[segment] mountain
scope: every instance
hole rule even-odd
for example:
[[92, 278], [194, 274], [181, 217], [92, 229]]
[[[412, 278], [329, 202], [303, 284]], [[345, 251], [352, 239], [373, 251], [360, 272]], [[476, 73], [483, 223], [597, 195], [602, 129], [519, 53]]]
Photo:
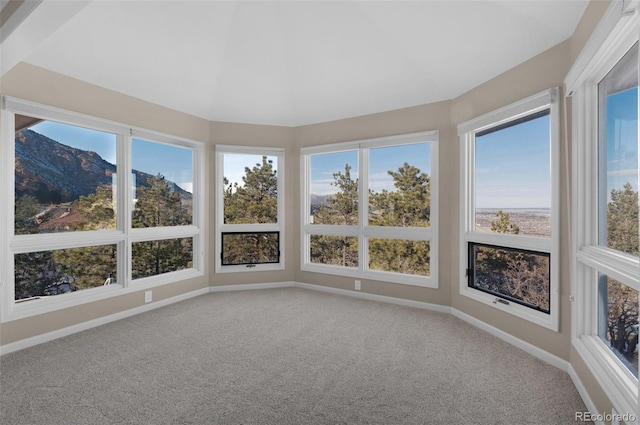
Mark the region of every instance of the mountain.
[[328, 199], [332, 197], [334, 195], [324, 195], [310, 194], [310, 204], [313, 205], [328, 205]]
[[[73, 201], [80, 196], [87, 196], [95, 192], [97, 186], [112, 187], [112, 176], [116, 171], [116, 166], [105, 160], [96, 152], [82, 150], [65, 145], [31, 130], [25, 129], [16, 133], [15, 142], [15, 186], [16, 198], [25, 195], [32, 195], [41, 203], [60, 203]], [[136, 170], [132, 170], [136, 179], [136, 187], [148, 186], [147, 179], [153, 175]], [[192, 195], [182, 189], [173, 182], [169, 182], [174, 189], [185, 199], [191, 199]]]

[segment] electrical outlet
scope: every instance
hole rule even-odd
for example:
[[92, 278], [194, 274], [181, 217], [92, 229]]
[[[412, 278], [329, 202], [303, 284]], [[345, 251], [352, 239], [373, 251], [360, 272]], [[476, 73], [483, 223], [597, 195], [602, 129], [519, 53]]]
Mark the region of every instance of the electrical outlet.
[[359, 280], [355, 280], [355, 290], [356, 290], [360, 291], [361, 289], [361, 281]]
[[146, 291], [145, 294], [145, 303], [153, 302], [152, 301], [152, 291]]

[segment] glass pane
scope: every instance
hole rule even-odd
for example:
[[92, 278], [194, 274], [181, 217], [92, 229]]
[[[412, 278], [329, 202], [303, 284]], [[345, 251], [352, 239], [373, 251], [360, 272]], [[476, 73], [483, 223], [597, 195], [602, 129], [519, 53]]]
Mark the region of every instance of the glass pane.
[[114, 202], [116, 190], [116, 135], [108, 133], [15, 114], [15, 235], [107, 229], [113, 229], [117, 226]]
[[600, 132], [599, 139], [599, 244], [634, 255], [639, 255], [640, 237], [638, 227], [639, 220], [638, 185], [639, 174], [638, 167], [639, 142], [638, 137], [638, 49], [637, 45], [629, 51], [599, 84], [599, 120]]
[[358, 225], [358, 151], [353, 151], [312, 155], [310, 159], [310, 223], [315, 224], [352, 225]]
[[431, 180], [430, 175], [431, 147], [429, 143], [416, 144], [369, 149], [369, 170], [368, 174], [369, 194], [369, 224], [375, 226], [420, 227], [430, 227], [430, 200]]
[[548, 254], [514, 249], [475, 244], [469, 244], [471, 269], [469, 275], [469, 286], [497, 296], [505, 300], [514, 302], [548, 313], [550, 312], [550, 262]]
[[475, 140], [475, 231], [508, 233], [547, 237], [551, 237], [551, 223], [550, 124], [549, 109], [477, 134]]
[[132, 145], [132, 192], [134, 207], [132, 215], [132, 227], [137, 228], [187, 225], [192, 224], [193, 184], [193, 153], [191, 149], [134, 139]]
[[224, 223], [229, 224], [254, 223], [277, 223], [278, 216], [277, 193], [277, 158], [272, 156], [251, 155], [243, 154], [224, 154], [223, 164], [224, 172]]
[[132, 278], [134, 279], [159, 275], [165, 273], [191, 268], [193, 267], [193, 242], [192, 238], [182, 238], [178, 239], [173, 239], [139, 242], [132, 243]]
[[311, 263], [351, 267], [358, 267], [358, 237], [338, 236], [310, 235], [310, 251]]
[[222, 233], [222, 265], [250, 265], [268, 263], [278, 263], [280, 255], [279, 240], [279, 232], [254, 232], [252, 233]]
[[116, 244], [87, 247], [15, 254], [15, 300], [23, 300], [33, 297], [39, 297], [50, 296], [92, 288], [115, 283], [117, 274], [117, 249]]
[[634, 375], [638, 378], [638, 331], [639, 327], [638, 312], [638, 291], [623, 284], [607, 276], [601, 274], [599, 289], [600, 296], [599, 327], [599, 335], [616, 356], [621, 360]]
[[369, 241], [369, 269], [415, 275], [430, 276], [430, 243], [425, 241], [372, 238]]

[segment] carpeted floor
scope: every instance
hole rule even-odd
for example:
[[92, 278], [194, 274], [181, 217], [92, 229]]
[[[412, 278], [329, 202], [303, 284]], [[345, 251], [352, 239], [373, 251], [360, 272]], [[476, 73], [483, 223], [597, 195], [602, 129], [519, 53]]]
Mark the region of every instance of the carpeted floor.
[[575, 424], [574, 412], [587, 410], [567, 374], [450, 315], [294, 288], [209, 294], [3, 356], [0, 360], [0, 424], [297, 424]]

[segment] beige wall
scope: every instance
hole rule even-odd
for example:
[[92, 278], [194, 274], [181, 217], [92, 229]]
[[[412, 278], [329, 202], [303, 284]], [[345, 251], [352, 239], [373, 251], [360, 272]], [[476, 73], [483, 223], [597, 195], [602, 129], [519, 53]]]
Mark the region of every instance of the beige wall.
[[[255, 146], [271, 148], [284, 148], [284, 163], [285, 189], [294, 187], [297, 176], [291, 169], [297, 167], [298, 159], [297, 154], [294, 148], [294, 129], [286, 127], [215, 122], [210, 122], [210, 139], [213, 144], [226, 145]], [[211, 266], [210, 285], [215, 286], [254, 283], [292, 282], [296, 265], [292, 259], [296, 251], [295, 226], [285, 224], [294, 222], [298, 210], [296, 202], [297, 198], [290, 190], [286, 190], [284, 195], [285, 205], [284, 254], [285, 269], [279, 271], [216, 273], [215, 268], [215, 253], [213, 249], [209, 250], [209, 262]], [[210, 178], [210, 190], [208, 223], [211, 229], [215, 229], [215, 205], [214, 190], [215, 174], [212, 170]], [[211, 169], [215, 169], [215, 154], [212, 150], [210, 159], [208, 163]], [[217, 232], [210, 232], [210, 239], [211, 247], [215, 246], [214, 241], [217, 236]]]
[[[209, 122], [205, 120], [142, 101], [138, 99], [95, 86], [30, 65], [21, 63], [6, 74], [0, 80], [0, 93], [6, 95], [31, 101], [155, 131], [207, 143], [207, 156], [211, 149], [209, 141]], [[75, 307], [0, 324], [0, 345], [4, 345], [42, 334], [128, 310], [145, 304], [143, 290]], [[153, 288], [153, 298], [155, 302], [208, 287], [208, 278], [209, 262], [205, 263], [205, 276], [197, 278]], [[210, 234], [204, 236], [206, 252], [210, 251], [208, 245]], [[210, 179], [208, 165], [206, 180]]]
[[[433, 289], [362, 279], [362, 292], [450, 306], [459, 310], [570, 362], [600, 411], [610, 411], [611, 404], [570, 343], [571, 307], [569, 302], [571, 253], [569, 227], [570, 130], [562, 107], [561, 239], [560, 254], [560, 332], [553, 332], [459, 295], [459, 171], [460, 146], [456, 127], [460, 123], [551, 87], [562, 86], [563, 79], [609, 3], [592, 0], [572, 38], [452, 100], [366, 116], [293, 128], [212, 122], [174, 111], [25, 64], [19, 65], [0, 79], [0, 93], [157, 131], [206, 142], [208, 147], [206, 165], [207, 197], [206, 234], [208, 253], [205, 277], [154, 288], [154, 301], [209, 286], [295, 281], [353, 290], [353, 278], [300, 271], [300, 166], [299, 155], [301, 147], [439, 129], [439, 217], [439, 288]], [[285, 148], [285, 212], [286, 232], [285, 269], [281, 271], [242, 273], [215, 273], [214, 243], [216, 235], [214, 210], [215, 166], [213, 144], [279, 147]], [[0, 344], [6, 344], [68, 326], [140, 306], [144, 303], [142, 293], [133, 293], [36, 317], [0, 324]]]
[[[319, 124], [296, 127], [295, 134], [298, 156], [302, 147], [379, 137], [433, 130], [439, 130], [439, 145], [440, 183], [451, 178], [458, 178], [451, 173], [450, 165], [458, 161], [452, 157], [457, 141], [454, 130], [450, 122], [450, 102], [446, 101], [360, 117]], [[453, 252], [455, 242], [451, 236], [450, 231], [454, 225], [450, 212], [457, 202], [456, 195], [448, 191], [448, 186], [440, 188], [440, 238], [439, 288], [435, 289], [396, 284], [366, 279], [360, 279], [362, 283], [362, 292], [444, 305], [450, 305], [450, 296], [451, 272], [454, 258], [449, 254]], [[298, 267], [295, 276], [296, 281], [328, 286], [348, 290], [354, 290], [354, 279], [338, 276], [318, 273], [304, 272], [300, 270], [300, 253], [297, 249], [294, 259]], [[300, 240], [300, 215], [298, 214], [294, 225], [297, 239]], [[299, 178], [294, 189], [298, 197], [300, 193]], [[293, 172], [300, 174], [299, 162]]]
[[[455, 99], [452, 108], [452, 121], [457, 124], [527, 97], [552, 87], [561, 87], [565, 76], [571, 65], [569, 61], [569, 41], [564, 42]], [[485, 322], [520, 338], [564, 359], [569, 361], [570, 333], [570, 306], [569, 302], [570, 286], [569, 274], [570, 266], [570, 224], [567, 219], [570, 195], [564, 177], [566, 173], [566, 150], [562, 148], [561, 159], [561, 179], [560, 212], [561, 216], [560, 233], [560, 258], [554, 261], [560, 261], [560, 332], [555, 332], [510, 315], [505, 320], [505, 314], [495, 308], [460, 295], [457, 287], [452, 291], [452, 306]], [[561, 146], [567, 146], [565, 135], [561, 130]], [[453, 280], [459, 283], [460, 277], [457, 269]], [[561, 128], [565, 122], [561, 107]], [[457, 188], [450, 188], [458, 193]], [[457, 204], [454, 210], [459, 211]], [[442, 191], [449, 190], [442, 187]]]

